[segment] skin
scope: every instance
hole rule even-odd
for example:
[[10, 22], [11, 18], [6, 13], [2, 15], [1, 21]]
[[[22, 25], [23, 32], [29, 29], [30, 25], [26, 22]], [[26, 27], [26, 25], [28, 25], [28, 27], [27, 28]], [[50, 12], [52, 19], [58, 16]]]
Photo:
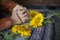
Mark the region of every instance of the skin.
[[[8, 28], [10, 28], [13, 22], [12, 21], [10, 18], [3, 18], [1, 19], [0, 20], [0, 31], [2, 31]], [[7, 1], [4, 3], [3, 1], [1, 5], [11, 13], [12, 13], [13, 8], [18, 4], [12, 1]]]
[[[0, 31], [2, 31], [6, 29], [11, 27], [12, 24], [13, 26], [14, 22], [12, 22], [16, 19], [12, 18], [13, 16], [12, 17], [8, 18], [4, 18], [0, 19]], [[14, 13], [12, 13], [14, 6], [15, 8], [17, 5], [18, 4], [10, 0], [1, 0], [1, 5], [4, 6], [2, 7], [6, 9], [11, 13], [13, 14], [11, 15], [16, 15]], [[28, 19], [27, 12], [25, 7], [20, 6], [17, 8], [21, 7], [19, 8], [23, 8], [18, 10], [21, 10], [18, 12], [22, 14], [20, 14], [16, 16], [19, 16], [20, 15], [20, 16], [19, 19], [20, 17], [21, 17], [21, 20], [20, 19], [17, 20], [20, 20], [21, 22], [22, 19], [24, 23], [26, 19], [27, 21]], [[22, 16], [21, 15], [24, 15]], [[16, 17], [16, 18], [17, 18], [18, 17]]]
[[2, 31], [6, 29], [11, 27], [12, 23], [12, 20], [9, 18], [3, 18], [1, 19], [0, 20], [0, 31]]

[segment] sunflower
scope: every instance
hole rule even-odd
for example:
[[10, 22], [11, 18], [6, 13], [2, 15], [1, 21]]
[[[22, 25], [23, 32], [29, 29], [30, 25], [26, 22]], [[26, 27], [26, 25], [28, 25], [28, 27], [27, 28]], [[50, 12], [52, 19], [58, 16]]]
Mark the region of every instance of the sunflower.
[[17, 34], [17, 33], [19, 29], [20, 28], [16, 26], [18, 25], [14, 25], [12, 28], [12, 32], [15, 34]]
[[16, 25], [12, 28], [12, 32], [15, 34], [18, 34], [22, 36], [31, 36], [31, 30], [29, 29], [27, 25]]
[[44, 17], [42, 13], [36, 12], [38, 13], [33, 12], [36, 14], [32, 19], [30, 22], [30, 25], [34, 28], [36, 28], [42, 26], [42, 22], [44, 21]]
[[35, 17], [35, 14], [36, 16], [39, 12], [35, 10], [29, 10], [30, 19], [33, 19], [31, 18]]

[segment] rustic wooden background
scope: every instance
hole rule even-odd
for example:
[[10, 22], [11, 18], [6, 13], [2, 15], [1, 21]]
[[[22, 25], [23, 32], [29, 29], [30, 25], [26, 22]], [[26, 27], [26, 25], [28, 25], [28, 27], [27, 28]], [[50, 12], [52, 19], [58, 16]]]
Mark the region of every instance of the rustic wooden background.
[[60, 0], [13, 0], [20, 4], [27, 5], [58, 5], [56, 6], [60, 5]]

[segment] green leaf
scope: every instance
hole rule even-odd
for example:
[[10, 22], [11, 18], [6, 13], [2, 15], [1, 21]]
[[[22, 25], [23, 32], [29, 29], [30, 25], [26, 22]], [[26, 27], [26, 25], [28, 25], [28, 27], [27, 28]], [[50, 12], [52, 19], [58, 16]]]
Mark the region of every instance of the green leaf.
[[9, 33], [6, 31], [2, 32], [0, 32], [0, 34], [2, 34], [3, 35], [5, 40], [14, 40], [14, 35], [11, 33]]

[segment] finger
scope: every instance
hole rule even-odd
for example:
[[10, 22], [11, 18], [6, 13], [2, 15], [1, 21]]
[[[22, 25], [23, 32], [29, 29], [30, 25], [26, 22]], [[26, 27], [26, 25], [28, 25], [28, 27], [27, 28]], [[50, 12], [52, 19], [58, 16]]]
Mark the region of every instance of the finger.
[[24, 9], [24, 7], [19, 5], [18, 10], [20, 9]]
[[27, 13], [23, 14], [23, 17], [21, 18], [28, 17], [28, 14]]
[[22, 14], [26, 13], [26, 10], [22, 9], [23, 10], [18, 10], [18, 13]]
[[27, 11], [25, 11], [21, 14], [23, 14], [27, 13]]
[[21, 13], [24, 14], [27, 12], [27, 8], [25, 6], [24, 9], [20, 10], [25, 12]]
[[26, 9], [28, 8], [24, 7], [25, 10], [28, 10]]
[[24, 17], [26, 18], [23, 18], [23, 22], [27, 21], [28, 19], [28, 17]]
[[27, 12], [27, 8], [25, 7], [20, 6], [18, 10], [16, 11], [21, 11], [19, 13], [23, 14]]
[[27, 13], [27, 9], [25, 8], [24, 7], [24, 12], [21, 14], [23, 14]]
[[25, 22], [28, 21], [28, 18], [24, 19], [25, 20]]

